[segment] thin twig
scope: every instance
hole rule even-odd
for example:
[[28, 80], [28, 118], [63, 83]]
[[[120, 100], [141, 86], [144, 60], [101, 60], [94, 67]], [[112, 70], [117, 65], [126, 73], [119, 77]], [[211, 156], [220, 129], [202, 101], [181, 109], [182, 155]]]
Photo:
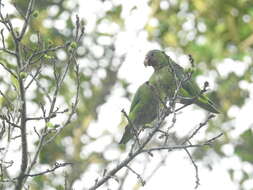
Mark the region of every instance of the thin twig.
[[25, 89], [27, 90], [30, 86], [35, 80], [38, 75], [40, 74], [41, 64], [40, 65], [37, 69], [35, 74], [34, 75], [30, 74], [29, 74], [32, 78], [28, 84], [26, 85]]
[[122, 190], [124, 184], [129, 173], [129, 170], [126, 170], [122, 178], [121, 177], [121, 182], [117, 190]]
[[35, 52], [28, 58], [27, 64], [33, 64], [34, 62], [32, 61], [34, 57], [35, 58], [37, 56], [41, 55], [43, 56], [49, 52], [54, 52], [60, 49], [64, 49], [70, 44], [68, 43], [67, 43], [63, 45], [50, 48], [49, 48]]
[[139, 136], [138, 138], [139, 132], [137, 131], [139, 131], [136, 127], [132, 122], [128, 116], [124, 109], [121, 110], [121, 111], [127, 119], [128, 121], [129, 126], [132, 130], [133, 133], [136, 138], [136, 140], [139, 146], [140, 146]]
[[35, 0], [30, 0], [28, 6], [25, 17], [23, 26], [21, 31], [20, 34], [17, 39], [18, 39], [20, 42], [23, 37], [25, 33], [29, 23], [31, 14], [32, 14], [34, 3]]
[[74, 163], [55, 163], [53, 168], [49, 169], [45, 170], [47, 171], [38, 172], [40, 173], [30, 174], [25, 174], [26, 177], [33, 177], [43, 175], [54, 172], [55, 170], [61, 167], [64, 167], [68, 165], [72, 165]]
[[139, 174], [129, 166], [127, 164], [126, 166], [131, 172], [135, 174], [140, 181], [142, 185], [143, 186], [144, 186], [146, 182], [145, 183], [145, 179], [144, 181], [143, 179], [140, 174]]
[[5, 121], [12, 126], [18, 128], [22, 128], [20, 126], [15, 123], [11, 122], [9, 118], [8, 118], [4, 115], [0, 114], [0, 118]]
[[137, 150], [132, 153], [131, 155], [129, 154], [127, 158], [124, 160], [118, 165], [114, 168], [108, 172], [106, 176], [99, 180], [98, 180], [96, 184], [89, 188], [89, 190], [94, 190], [101, 186], [102, 185], [110, 179], [110, 176], [114, 176], [117, 172], [127, 165], [128, 165], [129, 161], [130, 163], [134, 158], [140, 154], [145, 152], [145, 153], [150, 151], [143, 151], [144, 147], [148, 144], [157, 131], [159, 130], [161, 126], [163, 121], [164, 121], [165, 117], [167, 117], [168, 113], [167, 113], [164, 111], [163, 111], [157, 122], [153, 125], [155, 126], [151, 129], [153, 129], [148, 136], [144, 141], [137, 149]]
[[45, 120], [46, 118], [46, 120], [56, 117], [56, 114], [53, 114], [49, 117], [43, 117], [45, 116], [39, 117], [27, 117], [27, 121], [36, 120]]
[[219, 134], [219, 135], [203, 143], [199, 144], [182, 145], [166, 146], [157, 147], [153, 148], [147, 149], [142, 150], [143, 154], [145, 152], [150, 152], [164, 150], [172, 151], [173, 150], [183, 149], [192, 148], [196, 148], [206, 146], [210, 146], [215, 139], [216, 139], [223, 135], [221, 134]]
[[10, 100], [4, 92], [3, 93], [1, 89], [0, 91], [0, 95], [8, 102], [8, 105], [12, 106], [11, 100]]
[[7, 71], [15, 78], [18, 79], [17, 75], [15, 74], [14, 73], [12, 70], [7, 67], [4, 63], [0, 62], [0, 65]]
[[200, 123], [198, 128], [196, 128], [190, 136], [186, 138], [187, 139], [183, 141], [182, 144], [184, 144], [188, 141], [192, 139], [199, 131], [200, 129], [206, 125], [207, 125], [208, 121], [215, 117], [216, 116], [212, 114], [208, 116], [206, 120], [202, 123]]
[[1, 29], [1, 35], [3, 48], [0, 48], [0, 50], [1, 50], [11, 55], [17, 56], [16, 55], [16, 53], [6, 48], [5, 44], [5, 40], [4, 35], [3, 33], [4, 29]]

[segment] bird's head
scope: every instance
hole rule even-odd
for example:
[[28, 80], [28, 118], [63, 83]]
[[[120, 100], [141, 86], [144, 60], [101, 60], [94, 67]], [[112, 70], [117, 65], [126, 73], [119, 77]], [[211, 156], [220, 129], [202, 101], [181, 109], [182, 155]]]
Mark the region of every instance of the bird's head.
[[144, 65], [147, 66], [152, 66], [155, 70], [161, 67], [161, 66], [166, 65], [167, 61], [167, 59], [166, 55], [163, 51], [159, 50], [153, 50], [149, 51], [145, 57], [144, 61]]

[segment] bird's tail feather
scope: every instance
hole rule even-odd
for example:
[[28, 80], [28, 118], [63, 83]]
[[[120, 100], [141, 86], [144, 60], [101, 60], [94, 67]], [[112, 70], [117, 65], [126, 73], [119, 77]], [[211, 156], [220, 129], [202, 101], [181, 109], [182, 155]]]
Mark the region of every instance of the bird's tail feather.
[[216, 114], [220, 113], [220, 112], [216, 107], [214, 103], [212, 101], [205, 97], [200, 97], [196, 102], [197, 105], [202, 108], [213, 113], [217, 113]]

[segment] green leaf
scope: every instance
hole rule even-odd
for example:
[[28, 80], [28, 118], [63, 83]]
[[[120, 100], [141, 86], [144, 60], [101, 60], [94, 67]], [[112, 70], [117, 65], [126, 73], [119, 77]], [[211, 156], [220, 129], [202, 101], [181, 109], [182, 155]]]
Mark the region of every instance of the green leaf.
[[252, 129], [249, 129], [240, 135], [240, 137], [239, 144], [235, 146], [235, 154], [239, 156], [241, 159], [241, 160], [249, 162], [253, 164], [253, 134]]
[[54, 128], [54, 124], [50, 123], [52, 122], [47, 122], [46, 125], [48, 128]]

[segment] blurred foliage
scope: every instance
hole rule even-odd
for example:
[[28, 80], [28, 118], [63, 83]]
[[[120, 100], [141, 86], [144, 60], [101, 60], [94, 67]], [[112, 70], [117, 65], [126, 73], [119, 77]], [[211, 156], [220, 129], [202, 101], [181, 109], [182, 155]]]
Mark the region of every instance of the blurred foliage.
[[246, 161], [251, 163], [252, 165], [253, 161], [253, 148], [252, 150], [253, 142], [253, 133], [251, 129], [249, 129], [244, 132], [244, 133], [241, 134], [240, 139], [236, 146], [235, 147], [235, 154], [239, 156], [240, 157], [242, 161]]
[[[241, 110], [249, 96], [249, 90], [244, 88], [240, 85], [241, 81], [252, 83], [253, 69], [252, 59], [253, 41], [253, 1], [249, 0], [236, 1], [232, 0], [214, 0], [210, 1], [200, 0], [191, 1], [185, 0], [156, 0], [148, 2], [151, 12], [144, 29], [148, 32], [148, 40], [160, 43], [162, 49], [170, 49], [192, 55], [195, 61], [197, 69], [196, 76], [204, 73], [213, 72], [217, 74], [216, 80], [217, 90], [211, 93], [212, 100], [218, 104], [222, 112], [214, 121], [210, 122], [207, 134], [215, 134], [220, 131], [224, 131], [224, 136], [214, 148], [215, 152], [204, 149], [194, 153], [196, 158], [205, 161], [205, 157], [215, 154], [221, 156], [219, 158], [237, 156], [243, 162], [253, 163], [252, 151], [253, 137], [250, 127], [238, 137], [231, 137], [230, 133], [239, 126], [234, 126], [234, 118], [228, 114], [232, 106], [236, 106]], [[99, 29], [100, 24], [116, 24], [123, 32], [125, 24], [121, 14], [124, 8], [122, 4], [111, 1], [101, 1], [101, 4], [111, 2], [111, 8], [96, 17], [96, 25], [92, 32], [86, 33], [83, 42], [78, 48], [77, 52], [80, 60], [81, 78], [81, 91], [78, 110], [78, 116], [57, 138], [54, 142], [44, 148], [40, 156], [40, 164], [51, 164], [58, 160], [65, 160], [74, 163], [73, 167], [68, 169], [68, 181], [70, 188], [91, 166], [93, 162], [105, 166], [108, 162], [102, 153], [93, 152], [85, 156], [81, 153], [87, 145], [98, 140], [89, 136], [87, 131], [91, 123], [98, 118], [99, 107], [106, 102], [113, 88], [118, 85], [123, 89], [127, 89], [128, 83], [117, 76], [119, 67], [123, 60], [123, 56], [116, 55], [113, 40], [118, 32], [104, 32]], [[72, 39], [75, 25], [74, 20], [78, 5], [75, 1], [67, 0], [49, 0], [47, 1], [37, 1], [35, 9], [37, 14], [32, 20], [26, 36], [23, 40], [24, 52], [28, 48], [36, 48], [38, 43], [32, 40], [38, 34], [43, 39], [43, 46], [52, 46], [61, 45]], [[236, 63], [246, 67], [243, 75], [238, 76], [234, 71], [226, 75], [219, 73], [218, 66], [227, 58], [240, 61]], [[52, 174], [34, 178], [29, 189], [45, 189], [49, 186], [59, 189], [64, 188], [50, 180], [56, 176]], [[73, 69], [64, 84], [61, 94], [66, 103], [70, 105], [73, 95], [72, 87], [75, 81]], [[13, 91], [15, 84], [9, 85], [8, 80], [0, 75], [0, 82], [5, 88], [5, 93], [11, 100], [15, 101], [16, 97]], [[55, 84], [50, 73], [44, 72], [40, 79], [48, 90], [53, 90]], [[38, 105], [43, 102], [45, 98], [41, 89], [37, 89], [31, 100], [34, 103]], [[27, 0], [15, 0], [13, 2], [21, 14], [24, 14], [27, 6]], [[15, 63], [1, 52], [0, 61], [10, 68], [15, 69]], [[231, 144], [234, 148], [232, 155], [227, 155], [222, 151], [225, 144]], [[51, 56], [55, 56], [64, 61], [66, 57], [64, 52], [57, 52]], [[241, 184], [249, 180], [252, 174], [244, 172]], [[13, 48], [13, 41], [9, 37], [6, 42], [9, 48]], [[52, 61], [48, 59], [43, 67], [52, 68]], [[0, 99], [0, 107], [10, 106], [4, 100]], [[109, 39], [109, 43], [101, 43], [100, 38]], [[62, 69], [60, 60], [57, 64], [59, 73]], [[234, 171], [232, 167], [229, 171], [232, 180]], [[16, 13], [11, 16], [21, 18], [20, 14]], [[247, 59], [251, 59], [249, 64], [243, 63]], [[133, 6], [132, 12], [139, 8]], [[33, 72], [34, 68], [30, 68], [29, 72]], [[100, 76], [101, 71], [106, 74]], [[59, 26], [59, 21], [64, 25]], [[125, 96], [129, 96], [128, 91]]]

